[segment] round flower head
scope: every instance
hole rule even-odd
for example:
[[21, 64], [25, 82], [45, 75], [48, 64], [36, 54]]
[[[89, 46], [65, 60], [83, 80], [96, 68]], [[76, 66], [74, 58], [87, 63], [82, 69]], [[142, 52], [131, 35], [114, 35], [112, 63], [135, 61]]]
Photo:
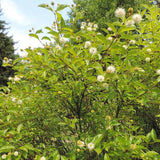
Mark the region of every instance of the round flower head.
[[158, 75], [160, 75], [160, 69], [158, 69], [157, 72]]
[[114, 73], [115, 71], [115, 67], [111, 66], [108, 66], [106, 72], [109, 73]]
[[89, 143], [88, 145], [87, 143], [87, 146], [90, 151], [94, 149], [94, 147], [95, 147], [93, 143]]
[[87, 27], [87, 31], [92, 31], [92, 28], [91, 27]]
[[108, 29], [107, 27], [108, 31], [112, 31], [112, 30], [109, 26]]
[[128, 46], [127, 45], [123, 45], [122, 47], [127, 50]]
[[98, 28], [98, 25], [96, 24], [95, 23], [93, 27], [95, 28]]
[[77, 143], [77, 145], [81, 148], [85, 146], [84, 142], [80, 140], [78, 140]]
[[16, 75], [15, 74], [14, 81], [19, 81], [20, 79], [20, 77]]
[[135, 22], [133, 20], [129, 20], [126, 22], [126, 26], [134, 26]]
[[22, 104], [22, 100], [18, 100], [17, 103], [18, 104]]
[[81, 26], [81, 30], [85, 29], [85, 26]]
[[1, 157], [2, 159], [6, 159], [7, 155], [5, 154], [4, 153]]
[[107, 40], [112, 41], [113, 38], [112, 37], [108, 37]]
[[90, 53], [92, 54], [96, 54], [97, 52], [97, 48], [91, 47], [89, 50]]
[[60, 50], [61, 48], [61, 46], [57, 44], [56, 47], [57, 50]]
[[132, 20], [137, 24], [141, 22], [142, 20], [142, 18], [140, 14], [135, 14], [132, 16]]
[[11, 81], [11, 80], [14, 78], [10, 77], [7, 79]]
[[84, 48], [87, 48], [91, 46], [91, 42], [90, 41], [86, 41], [85, 44]]
[[130, 40], [129, 43], [131, 45], [133, 45], [137, 42], [134, 40]]
[[93, 25], [93, 23], [89, 22], [88, 25], [90, 27], [94, 26]]
[[152, 52], [152, 51], [149, 47], [147, 50], [148, 53]]
[[60, 37], [60, 42], [64, 44], [65, 42], [66, 44], [66, 38], [62, 37]]
[[82, 26], [86, 26], [86, 22], [82, 22], [81, 25]]
[[18, 156], [18, 151], [15, 151], [14, 154], [14, 156]]
[[103, 82], [105, 78], [104, 77], [103, 75], [98, 75], [97, 77], [97, 81], [102, 82]]
[[119, 18], [121, 18], [125, 16], [125, 9], [121, 8], [117, 8], [115, 12], [115, 16]]
[[41, 160], [46, 160], [46, 158], [44, 156], [39, 159]]
[[150, 62], [150, 58], [148, 57], [146, 57], [145, 60], [146, 62]]

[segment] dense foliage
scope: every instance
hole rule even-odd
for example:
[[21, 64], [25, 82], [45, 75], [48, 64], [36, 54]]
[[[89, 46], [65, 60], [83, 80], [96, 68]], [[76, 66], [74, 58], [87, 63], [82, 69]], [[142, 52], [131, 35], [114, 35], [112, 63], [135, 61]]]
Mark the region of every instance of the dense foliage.
[[[54, 10], [53, 2], [51, 6], [44, 4], [38, 6], [45, 8], [52, 12], [56, 18], [56, 22], [54, 26], [44, 28], [48, 31], [48, 35], [40, 38], [39, 34], [44, 32], [40, 29], [34, 33], [30, 33], [30, 36], [36, 38], [44, 44], [43, 48], [29, 48], [25, 49], [25, 56], [17, 59], [11, 64], [4, 63], [4, 66], [11, 66], [18, 71], [15, 76], [10, 79], [9, 86], [4, 88], [0, 96], [0, 149], [1, 159], [19, 160], [17, 159], [56, 160], [133, 160], [155, 160], [160, 159], [160, 132], [159, 105], [160, 89], [159, 38], [160, 34], [159, 9], [155, 6], [150, 6], [144, 5], [144, 10], [138, 14], [126, 18], [125, 10], [121, 8], [115, 10], [115, 14], [117, 21], [112, 23], [105, 22], [109, 29], [104, 29], [106, 35], [97, 32], [97, 24], [82, 22], [80, 31], [76, 32], [74, 26], [81, 16], [81, 12], [77, 11], [74, 18], [69, 21], [74, 25], [69, 28], [65, 23], [59, 11], [69, 6], [66, 5], [60, 5]], [[42, 42], [47, 39], [48, 44]]]
[[[75, 5], [76, 3], [77, 10], [82, 12], [83, 16], [84, 15], [82, 20], [80, 20], [80, 22], [89, 20], [92, 22], [94, 22], [99, 25], [99, 30], [103, 31], [102, 30], [102, 28], [106, 27], [105, 21], [106, 22], [112, 22], [116, 21], [116, 16], [115, 18], [114, 12], [118, 7], [122, 7], [122, 8], [126, 9], [127, 15], [127, 17], [131, 16], [139, 10], [145, 9], [141, 6], [142, 2], [143, 4], [147, 4], [150, 2], [147, 0], [111, 0], [113, 1], [107, 0], [74, 0]], [[71, 16], [75, 15], [76, 13], [73, 9], [70, 13]], [[77, 23], [77, 29], [79, 29], [79, 23]]]
[[[7, 63], [9, 60], [11, 64], [13, 62], [11, 61], [15, 58], [14, 51], [14, 44], [12, 38], [7, 35], [5, 25], [7, 24], [4, 21], [0, 20], [0, 86], [6, 86], [8, 81], [8, 77], [14, 75], [14, 71], [11, 67], [7, 66], [9, 67], [4, 67], [3, 68], [2, 63], [4, 59]], [[7, 59], [4, 58], [8, 57], [7, 58]]]

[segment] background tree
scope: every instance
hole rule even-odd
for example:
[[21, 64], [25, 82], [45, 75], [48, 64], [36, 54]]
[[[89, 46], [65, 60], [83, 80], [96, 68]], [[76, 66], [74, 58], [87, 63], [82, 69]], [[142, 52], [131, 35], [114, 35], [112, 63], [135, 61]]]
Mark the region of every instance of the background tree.
[[[6, 32], [7, 28], [5, 28], [6, 23], [5, 22], [5, 21], [0, 20], [0, 86], [2, 86], [7, 85], [8, 77], [12, 76], [14, 75], [14, 71], [10, 66], [6, 67], [3, 67], [2, 64], [5, 57], [6, 61], [10, 60], [11, 63], [11, 60], [15, 59], [16, 55], [14, 53], [14, 43], [12, 37], [9, 37]], [[0, 16], [2, 15], [1, 12], [3, 11], [0, 11]]]
[[[131, 0], [133, 1], [127, 0], [118, 0], [120, 1], [114, 0], [111, 1], [107, 0], [73, 0], [78, 10], [83, 12], [84, 16], [82, 20], [79, 22], [85, 21], [96, 22], [99, 26], [99, 28], [100, 30], [106, 26], [105, 23], [108, 22], [112, 22], [116, 21], [117, 18], [115, 17], [114, 12], [117, 9], [115, 8], [121, 7], [125, 9], [128, 13], [127, 12], [128, 16], [129, 16], [134, 13], [135, 13], [139, 10], [142, 9], [141, 4], [147, 4], [150, 2], [147, 0]], [[71, 17], [75, 15], [74, 14], [76, 13], [72, 12], [70, 14]], [[79, 26], [76, 27], [79, 28]], [[80, 23], [79, 24], [80, 26]]]

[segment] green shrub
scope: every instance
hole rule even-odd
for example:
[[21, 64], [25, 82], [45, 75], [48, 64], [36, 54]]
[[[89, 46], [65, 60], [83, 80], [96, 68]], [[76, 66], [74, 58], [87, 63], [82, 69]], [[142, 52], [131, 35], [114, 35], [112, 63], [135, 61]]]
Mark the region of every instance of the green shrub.
[[[44, 28], [48, 31], [48, 36], [41, 37], [38, 35], [44, 31], [40, 30], [29, 35], [35, 37], [43, 43], [44, 47], [25, 49], [26, 56], [15, 60], [12, 67], [17, 71], [15, 77], [11, 77], [8, 88], [4, 87], [3, 92], [0, 96], [0, 147], [1, 159], [14, 159], [61, 160], [98, 160], [112, 160], [159, 159], [159, 141], [160, 134], [158, 114], [159, 114], [160, 81], [159, 44], [160, 25], [159, 20], [159, 9], [154, 6], [144, 6], [146, 9], [140, 13], [126, 19], [124, 14], [124, 10], [120, 9], [116, 11], [118, 21], [111, 24], [106, 22], [106, 26], [110, 27], [109, 31], [104, 29], [107, 34], [106, 36], [96, 32], [96, 25], [91, 23], [87, 24], [83, 23], [80, 32], [74, 32], [74, 25], [79, 18], [81, 18], [81, 14], [77, 12], [76, 17], [70, 21], [73, 27], [68, 28], [59, 11], [69, 6], [60, 4], [56, 10], [48, 5], [43, 4], [39, 6], [52, 11], [56, 18], [56, 22], [53, 28], [49, 27]], [[132, 17], [136, 23], [133, 25]], [[4, 66], [12, 65], [4, 63]], [[49, 41], [45, 44], [43, 40]]]

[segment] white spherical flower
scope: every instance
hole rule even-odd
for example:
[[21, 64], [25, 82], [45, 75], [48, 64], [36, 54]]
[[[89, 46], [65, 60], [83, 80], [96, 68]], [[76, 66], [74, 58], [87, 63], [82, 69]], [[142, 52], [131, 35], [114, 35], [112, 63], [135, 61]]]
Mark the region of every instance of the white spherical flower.
[[66, 44], [66, 38], [64, 37], [60, 37], [60, 42], [64, 44], [65, 42]]
[[130, 40], [129, 43], [131, 45], [133, 45], [137, 42], [134, 40]]
[[122, 47], [127, 50], [128, 46], [127, 45], [123, 45]]
[[11, 97], [12, 102], [16, 102], [17, 99], [15, 97]]
[[57, 50], [60, 50], [61, 48], [61, 46], [57, 44], [56, 47]]
[[77, 141], [77, 145], [81, 148], [85, 146], [85, 143], [83, 141], [79, 140]]
[[108, 66], [106, 72], [109, 73], [114, 73], [116, 69], [114, 69], [116, 68], [112, 66]]
[[98, 25], [96, 24], [95, 23], [93, 27], [95, 28], [98, 28]]
[[126, 23], [126, 26], [134, 26], [135, 22], [136, 21], [130, 20], [129, 19]]
[[13, 78], [14, 77], [10, 77], [7, 79], [11, 81]]
[[149, 47], [147, 50], [148, 53], [152, 52], [152, 51]]
[[15, 75], [14, 80], [15, 81], [19, 81], [20, 79], [21, 78], [17, 75]]
[[46, 160], [46, 158], [44, 156], [39, 159], [41, 160]]
[[105, 83], [103, 83], [103, 87], [108, 90], [109, 86], [109, 84]]
[[93, 143], [89, 143], [88, 145], [87, 143], [87, 146], [90, 151], [94, 149], [95, 145]]
[[138, 24], [139, 23], [142, 21], [142, 18], [140, 14], [135, 14], [132, 16], [132, 20], [136, 23]]
[[87, 48], [91, 46], [91, 42], [90, 41], [86, 41], [85, 44], [84, 48]]
[[112, 37], [108, 37], [107, 40], [112, 41], [113, 38]]
[[158, 69], [157, 72], [158, 75], [160, 75], [160, 69]]
[[90, 53], [92, 54], [96, 54], [97, 52], [97, 48], [91, 47], [89, 50]]
[[97, 77], [97, 81], [102, 82], [104, 81], [105, 77], [102, 75], [98, 75]]
[[14, 154], [14, 156], [18, 156], [19, 152], [18, 154], [18, 151], [15, 151]]
[[113, 30], [109, 27], [108, 26], [108, 31], [112, 31]]
[[150, 58], [148, 57], [146, 57], [145, 60], [146, 62], [150, 62]]
[[18, 100], [17, 103], [18, 104], [22, 104], [22, 100]]
[[42, 54], [43, 53], [37, 52], [37, 55], [41, 56]]
[[119, 18], [126, 16], [125, 15], [125, 9], [121, 8], [117, 8], [115, 12], [115, 16]]
[[94, 26], [93, 25], [93, 23], [89, 22], [88, 25], [90, 27]]
[[103, 34], [99, 32], [98, 34], [97, 32], [97, 35], [101, 35]]
[[81, 28], [80, 26], [81, 30], [85, 29], [85, 26], [81, 26]]
[[82, 26], [86, 26], [86, 22], [82, 22], [81, 25]]
[[87, 27], [87, 31], [92, 31], [92, 28], [91, 27]]
[[7, 155], [5, 154], [4, 153], [1, 157], [2, 159], [6, 159]]

